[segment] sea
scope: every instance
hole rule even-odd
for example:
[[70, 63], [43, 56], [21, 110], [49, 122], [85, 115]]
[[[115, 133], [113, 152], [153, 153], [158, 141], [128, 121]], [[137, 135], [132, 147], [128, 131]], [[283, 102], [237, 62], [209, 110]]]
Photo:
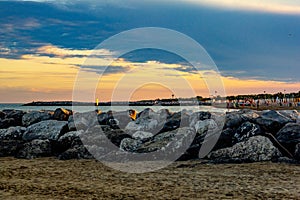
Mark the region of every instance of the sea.
[[[156, 105], [154, 106], [102, 106], [98, 106], [100, 107], [92, 106], [64, 106], [63, 108], [67, 109], [72, 110], [75, 112], [86, 112], [93, 111], [97, 109], [103, 111], [101, 112], [106, 112], [111, 110], [116, 112], [130, 110], [128, 109], [133, 109], [137, 111], [138, 112], [140, 112], [147, 108], [150, 108], [156, 111], [163, 109], [167, 109], [172, 112], [178, 112], [183, 110], [194, 111], [192, 112], [200, 111], [221, 112], [225, 112], [229, 109], [217, 108], [210, 106], [164, 106]], [[13, 109], [13, 110], [34, 111], [48, 110], [53, 111], [61, 106], [23, 106], [23, 104], [0, 104], [0, 110]]]

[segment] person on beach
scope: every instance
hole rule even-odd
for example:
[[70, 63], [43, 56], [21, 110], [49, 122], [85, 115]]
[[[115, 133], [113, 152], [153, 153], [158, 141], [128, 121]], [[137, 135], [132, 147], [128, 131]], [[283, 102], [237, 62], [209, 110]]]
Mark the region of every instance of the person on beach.
[[257, 111], [259, 108], [260, 102], [258, 98], [256, 105], [257, 107]]

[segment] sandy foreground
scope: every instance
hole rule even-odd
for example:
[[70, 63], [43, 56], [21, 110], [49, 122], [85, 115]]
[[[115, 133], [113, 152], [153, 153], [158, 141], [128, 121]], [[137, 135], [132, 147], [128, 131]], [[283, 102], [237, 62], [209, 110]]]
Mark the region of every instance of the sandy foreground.
[[139, 174], [133, 174], [121, 172], [111, 169], [99, 162], [92, 160], [82, 160], [60, 161], [54, 158], [46, 158], [31, 160], [21, 160], [13, 158], [0, 158], [0, 199], [264, 199], [268, 198], [277, 199], [300, 199], [300, 165], [265, 163], [243, 164], [199, 164], [199, 161], [177, 162], [164, 169], [155, 172]]

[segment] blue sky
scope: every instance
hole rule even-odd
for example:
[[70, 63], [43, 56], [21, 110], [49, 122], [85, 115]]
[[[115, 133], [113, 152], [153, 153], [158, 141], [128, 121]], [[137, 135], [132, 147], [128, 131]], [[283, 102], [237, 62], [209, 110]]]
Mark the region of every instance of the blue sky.
[[[38, 49], [49, 44], [63, 49], [80, 50], [91, 50], [104, 40], [122, 31], [142, 27], [160, 27], [172, 29], [183, 33], [193, 38], [203, 46], [214, 60], [222, 75], [242, 79], [269, 80], [288, 82], [299, 82], [300, 56], [300, 1], [269, 0], [261, 1], [256, 0], [249, 2], [226, 0], [204, 0], [200, 1], [192, 0], [139, 1], [135, 0], [122, 1], [118, 0], [91, 0], [35, 1], [4, 1], [0, 0], [0, 58], [11, 59], [20, 59], [24, 55], [46, 55], [46, 53], [41, 54]], [[182, 62], [182, 60], [168, 54], [162, 54], [148, 51], [148, 54], [142, 52], [126, 55], [125, 59], [133, 62], [155, 60], [166, 63]], [[125, 70], [120, 67], [120, 71]]]

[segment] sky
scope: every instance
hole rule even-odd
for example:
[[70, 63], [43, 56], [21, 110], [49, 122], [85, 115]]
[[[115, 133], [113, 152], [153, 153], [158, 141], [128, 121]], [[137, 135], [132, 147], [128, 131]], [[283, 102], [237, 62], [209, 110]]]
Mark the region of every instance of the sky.
[[[253, 0], [248, 2], [232, 0], [147, 0], [143, 1], [133, 0], [68, 0], [56, 1], [52, 0], [26, 1], [0, 1], [0, 103], [63, 100], [72, 100], [74, 86], [78, 72], [83, 72], [92, 77], [99, 76], [99, 82], [97, 88], [96, 95], [101, 101], [118, 100], [127, 100], [129, 95], [130, 100], [162, 98], [168, 98], [177, 90], [176, 97], [187, 97], [191, 95], [187, 86], [191, 87], [196, 95], [205, 96], [212, 95], [203, 78], [209, 71], [196, 71], [186, 59], [172, 53], [153, 49], [146, 49], [128, 53], [115, 60], [104, 73], [106, 57], [112, 57], [116, 53], [110, 49], [101, 49], [97, 51], [97, 63], [93, 65], [84, 65], [91, 54], [95, 54], [94, 48], [107, 39], [121, 32], [142, 27], [159, 27], [174, 30], [186, 35], [196, 41], [206, 50], [217, 66], [227, 95], [284, 92], [298, 92], [300, 88], [299, 72], [300, 68], [300, 1], [294, 0]], [[83, 101], [87, 101], [85, 91], [81, 91]], [[149, 84], [137, 84], [142, 80], [149, 80]], [[161, 83], [169, 83], [169, 88]]]

